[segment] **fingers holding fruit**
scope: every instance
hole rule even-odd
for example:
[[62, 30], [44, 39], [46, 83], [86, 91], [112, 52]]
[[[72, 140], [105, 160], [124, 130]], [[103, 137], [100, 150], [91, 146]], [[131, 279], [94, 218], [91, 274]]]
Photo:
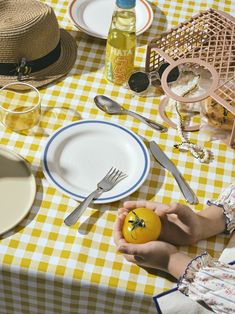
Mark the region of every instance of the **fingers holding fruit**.
[[193, 211], [189, 206], [182, 204], [177, 203], [167, 204], [163, 204], [155, 202], [141, 201], [129, 201], [124, 203], [124, 207], [120, 211], [120, 213], [127, 213], [141, 205], [145, 208], [148, 208], [155, 212], [160, 218], [161, 222], [161, 233], [159, 239], [173, 244], [174, 245], [185, 245], [197, 243], [198, 239], [202, 238], [201, 231], [201, 222], [200, 215]]
[[162, 216], [166, 214], [165, 212], [170, 208], [170, 206], [166, 204], [163, 204], [158, 202], [154, 202], [142, 200], [137, 200], [139, 201], [128, 201], [124, 202], [124, 206], [121, 210], [120, 212], [124, 211], [124, 210], [128, 212], [136, 208], [146, 208], [150, 209], [155, 212], [158, 216]]
[[155, 240], [159, 237], [161, 230], [161, 223], [160, 219], [156, 213], [152, 210], [147, 208], [136, 208], [129, 212], [125, 217], [122, 227], [122, 233], [124, 238], [127, 242], [132, 243], [139, 244], [149, 242]]
[[118, 248], [118, 251], [123, 254], [127, 261], [137, 264], [143, 267], [147, 267], [164, 270], [167, 270], [169, 259], [171, 254], [177, 251], [176, 247], [168, 243], [160, 241], [156, 241], [159, 236], [161, 229], [161, 222], [159, 218], [153, 210], [146, 208], [136, 208], [129, 212], [124, 208], [119, 215], [115, 223], [114, 236], [114, 240]]
[[117, 218], [114, 225], [114, 241], [117, 246], [123, 242], [126, 242], [124, 238], [123, 239], [122, 229], [123, 225], [126, 215], [127, 214], [120, 214]]
[[144, 200], [140, 200], [136, 201], [128, 201], [124, 202], [124, 207], [129, 210], [132, 210], [138, 208], [148, 208], [154, 210], [155, 208], [155, 203]]
[[155, 240], [159, 237], [161, 230], [161, 221], [157, 214], [153, 210], [146, 208], [136, 208], [128, 212], [125, 208], [119, 208], [119, 215], [115, 223], [114, 231], [114, 239], [117, 246], [119, 242], [124, 240], [130, 243], [144, 243]]
[[[133, 244], [129, 243], [124, 239], [122, 229], [123, 231], [123, 227], [127, 214], [123, 214], [119, 215], [115, 223], [114, 230], [114, 240], [119, 252], [123, 254], [125, 258], [128, 262], [137, 264], [143, 267], [146, 263], [145, 259], [147, 258], [148, 252], [148, 247], [151, 246], [150, 243], [144, 244]], [[147, 246], [147, 251], [145, 247], [145, 246]]]
[[[130, 262], [135, 263], [137, 262], [134, 256], [133, 256], [129, 254], [125, 254], [125, 248], [124, 250], [125, 244], [129, 245], [123, 237], [122, 230], [126, 214], [122, 214], [117, 217], [114, 227], [114, 241], [118, 248], [118, 250], [119, 252], [123, 253], [126, 260]], [[120, 251], [119, 249], [122, 245], [123, 251], [123, 252]]]
[[123, 253], [126, 259], [130, 262], [135, 263], [140, 266], [155, 269], [160, 269], [166, 271], [168, 270], [168, 266], [171, 255], [177, 252], [177, 248], [174, 246], [168, 243], [160, 241], [152, 241], [150, 242], [141, 244], [123, 243], [118, 247], [119, 252]]

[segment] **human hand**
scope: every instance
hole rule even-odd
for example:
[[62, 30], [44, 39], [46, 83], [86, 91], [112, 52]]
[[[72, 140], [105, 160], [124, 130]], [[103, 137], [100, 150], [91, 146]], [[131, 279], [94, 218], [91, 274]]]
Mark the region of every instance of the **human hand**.
[[159, 215], [162, 223], [162, 227], [160, 235], [159, 240], [165, 241], [175, 245], [185, 245], [192, 244], [196, 243], [199, 239], [201, 235], [201, 218], [189, 207], [185, 205], [176, 203], [169, 204], [163, 204], [156, 202], [151, 202], [142, 200], [140, 201], [128, 201], [124, 203], [124, 207], [119, 209], [119, 214], [124, 214], [136, 208], [143, 207], [151, 209], [156, 212], [157, 215]]
[[123, 253], [127, 261], [137, 264], [137, 265], [149, 268], [158, 269], [169, 272], [168, 266], [172, 255], [177, 252], [177, 248], [171, 244], [161, 241], [153, 241], [142, 244], [133, 244], [127, 243], [123, 237], [122, 233], [122, 229], [125, 217], [127, 216], [125, 212], [119, 215], [115, 223], [114, 232], [114, 240], [119, 252]]

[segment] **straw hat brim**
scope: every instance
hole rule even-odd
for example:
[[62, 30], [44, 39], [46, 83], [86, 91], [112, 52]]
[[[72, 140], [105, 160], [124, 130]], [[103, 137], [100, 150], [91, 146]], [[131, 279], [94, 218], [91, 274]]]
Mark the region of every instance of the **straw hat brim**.
[[[43, 87], [51, 83], [56, 81], [67, 74], [73, 67], [76, 60], [77, 54], [77, 47], [75, 39], [69, 34], [69, 32], [63, 29], [60, 29], [61, 55], [58, 60], [51, 65], [46, 68], [42, 70], [37, 72], [31, 73], [29, 77], [24, 77], [22, 81], [32, 85], [38, 88]], [[17, 80], [16, 76], [8, 76], [0, 75], [0, 86], [3, 86], [9, 83], [16, 82]]]

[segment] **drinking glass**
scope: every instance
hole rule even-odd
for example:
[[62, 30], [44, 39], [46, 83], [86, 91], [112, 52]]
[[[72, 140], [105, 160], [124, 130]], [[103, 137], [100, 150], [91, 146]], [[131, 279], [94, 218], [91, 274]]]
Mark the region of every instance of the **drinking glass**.
[[33, 86], [27, 83], [19, 82], [15, 82], [7, 84], [0, 89], [0, 119], [4, 126], [16, 132], [22, 132], [31, 129], [39, 123], [41, 114], [41, 103], [40, 94], [38, 90]]

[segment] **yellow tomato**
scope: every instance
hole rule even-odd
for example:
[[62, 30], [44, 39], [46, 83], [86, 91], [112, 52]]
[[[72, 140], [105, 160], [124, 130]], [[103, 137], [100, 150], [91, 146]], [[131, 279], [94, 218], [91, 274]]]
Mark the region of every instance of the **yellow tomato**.
[[159, 217], [153, 210], [146, 208], [138, 208], [129, 212], [125, 218], [122, 230], [123, 235], [126, 241], [130, 243], [140, 244], [155, 240], [159, 237], [161, 230], [161, 221]]

